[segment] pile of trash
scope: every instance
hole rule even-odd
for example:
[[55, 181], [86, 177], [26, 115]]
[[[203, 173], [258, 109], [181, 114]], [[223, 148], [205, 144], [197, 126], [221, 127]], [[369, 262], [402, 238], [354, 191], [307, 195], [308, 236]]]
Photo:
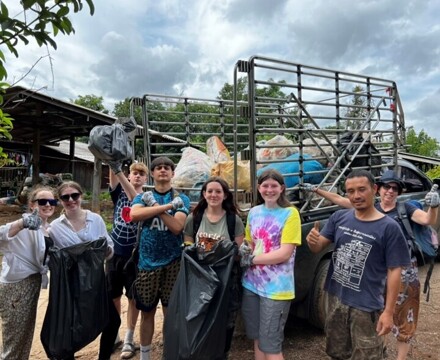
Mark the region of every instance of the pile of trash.
[[[191, 147], [187, 147], [182, 150], [182, 156], [176, 167], [174, 176], [172, 182], [174, 187], [183, 188], [200, 188], [205, 181], [211, 176], [218, 176], [224, 179], [232, 190], [234, 183], [234, 161], [224, 143], [216, 136], [212, 136], [207, 140], [206, 147], [206, 153]], [[257, 143], [258, 146], [265, 146], [257, 149], [256, 153], [257, 161], [263, 162], [257, 172], [257, 176], [266, 169], [271, 168], [278, 170], [285, 178], [287, 188], [293, 187], [300, 182], [299, 176], [290, 174], [298, 173], [300, 167], [299, 158], [299, 154], [292, 141], [281, 135], [277, 135], [269, 140], [264, 140]], [[238, 189], [247, 192], [251, 191], [250, 170], [250, 160], [242, 160], [238, 156], [237, 165], [237, 185]], [[314, 172], [325, 169], [325, 166], [318, 161], [314, 160], [303, 161], [304, 171], [304, 182], [313, 183], [318, 183], [323, 179], [323, 175], [314, 173]], [[306, 159], [313, 159], [314, 156], [304, 153], [303, 157]], [[270, 163], [264, 164], [265, 161], [271, 161]], [[283, 160], [283, 162], [276, 162], [276, 160]]]

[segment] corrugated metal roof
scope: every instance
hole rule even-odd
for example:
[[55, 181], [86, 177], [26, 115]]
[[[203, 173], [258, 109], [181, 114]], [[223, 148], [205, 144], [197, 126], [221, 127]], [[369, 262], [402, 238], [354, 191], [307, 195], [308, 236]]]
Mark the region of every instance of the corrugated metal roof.
[[416, 162], [428, 164], [437, 166], [440, 165], [440, 158], [424, 156], [410, 153], [402, 152], [399, 151], [398, 155], [402, 158], [412, 162]]
[[[94, 155], [90, 152], [88, 148], [88, 144], [79, 142], [75, 142], [75, 158], [76, 158], [90, 162], [94, 163]], [[49, 148], [66, 155], [69, 156], [70, 152], [70, 140], [63, 140], [59, 142], [59, 146], [43, 145], [48, 148]]]

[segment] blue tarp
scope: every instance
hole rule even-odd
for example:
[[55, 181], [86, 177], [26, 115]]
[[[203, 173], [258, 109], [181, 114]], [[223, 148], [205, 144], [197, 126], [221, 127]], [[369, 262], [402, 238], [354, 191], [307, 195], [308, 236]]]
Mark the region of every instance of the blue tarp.
[[[299, 157], [299, 153], [295, 153], [284, 159], [286, 161], [290, 160], [292, 162], [273, 163], [269, 164], [262, 168], [257, 171], [257, 177], [264, 171], [268, 169], [274, 169], [279, 171], [284, 176], [285, 182], [286, 187], [290, 188], [298, 184], [300, 180], [298, 175], [293, 175], [285, 176], [285, 174], [298, 173], [300, 169]], [[304, 162], [304, 183], [311, 183], [316, 184], [321, 182], [324, 176], [324, 173], [318, 174], [309, 174], [313, 171], [323, 170], [324, 166], [315, 160], [308, 160]], [[312, 156], [304, 154], [303, 157], [305, 159], [310, 159]]]

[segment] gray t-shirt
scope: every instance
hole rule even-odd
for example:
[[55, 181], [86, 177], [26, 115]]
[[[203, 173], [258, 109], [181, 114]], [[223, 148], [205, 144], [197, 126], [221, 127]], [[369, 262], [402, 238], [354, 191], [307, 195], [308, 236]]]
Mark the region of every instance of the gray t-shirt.
[[[234, 241], [235, 239], [230, 239], [227, 223], [227, 217], [226, 212], [218, 221], [214, 222], [209, 220], [205, 213], [204, 213], [198, 230], [196, 236], [195, 242], [197, 247], [197, 253], [200, 260], [201, 260], [208, 254], [214, 252], [219, 241], [226, 240]], [[194, 237], [193, 223], [194, 223], [192, 214], [190, 214], [187, 219], [184, 229], [184, 235], [188, 236], [192, 238]], [[235, 237], [244, 235], [244, 226], [240, 218], [236, 214], [235, 225], [235, 232], [234, 230]]]
[[[204, 213], [196, 236], [196, 242], [201, 235], [206, 236], [204, 235], [208, 234], [212, 235], [212, 238], [220, 240], [221, 239], [226, 239], [233, 240], [235, 239], [230, 239], [228, 231], [227, 222], [227, 218], [226, 214], [216, 222], [211, 222], [207, 217]], [[191, 214], [187, 217], [184, 229], [184, 235], [194, 238], [193, 229], [193, 214]], [[244, 235], [244, 226], [242, 221], [238, 215], [236, 215], [235, 228], [234, 232], [236, 237], [239, 236]]]

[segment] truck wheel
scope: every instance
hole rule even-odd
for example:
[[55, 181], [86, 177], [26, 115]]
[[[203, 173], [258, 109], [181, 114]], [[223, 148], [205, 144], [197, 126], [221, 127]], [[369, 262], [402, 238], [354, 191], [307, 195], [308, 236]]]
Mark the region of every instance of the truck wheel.
[[329, 259], [324, 259], [319, 263], [314, 280], [312, 289], [310, 297], [309, 318], [309, 322], [314, 326], [320, 329], [324, 329], [325, 320], [327, 312], [326, 302], [327, 298], [327, 292], [324, 291], [324, 286], [327, 274], [330, 261]]

